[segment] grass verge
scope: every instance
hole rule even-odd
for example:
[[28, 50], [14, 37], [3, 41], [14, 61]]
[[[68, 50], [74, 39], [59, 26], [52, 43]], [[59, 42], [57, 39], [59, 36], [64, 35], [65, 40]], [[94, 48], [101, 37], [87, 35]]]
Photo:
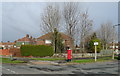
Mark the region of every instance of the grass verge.
[[29, 59], [35, 60], [39, 60], [46, 61], [50, 61], [61, 60], [65, 60], [65, 58], [31, 58]]
[[0, 62], [3, 63], [14, 63], [12, 64], [17, 63], [24, 63], [24, 61], [16, 60], [12, 61], [8, 58], [0, 58]]
[[[82, 59], [78, 60], [74, 60], [70, 62], [72, 63], [88, 63], [95, 62], [95, 60], [93, 59]], [[112, 60], [112, 57], [105, 57], [97, 59], [96, 63], [97, 62], [101, 62], [108, 61]], [[115, 59], [116, 61], [116, 56]]]

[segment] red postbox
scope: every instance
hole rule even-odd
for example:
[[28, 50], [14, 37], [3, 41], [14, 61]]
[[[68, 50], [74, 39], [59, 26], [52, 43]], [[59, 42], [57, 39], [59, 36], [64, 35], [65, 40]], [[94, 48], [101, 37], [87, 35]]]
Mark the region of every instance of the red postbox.
[[68, 62], [71, 61], [71, 55], [72, 57], [71, 53], [72, 55], [72, 51], [68, 46], [67, 53], [67, 60]]

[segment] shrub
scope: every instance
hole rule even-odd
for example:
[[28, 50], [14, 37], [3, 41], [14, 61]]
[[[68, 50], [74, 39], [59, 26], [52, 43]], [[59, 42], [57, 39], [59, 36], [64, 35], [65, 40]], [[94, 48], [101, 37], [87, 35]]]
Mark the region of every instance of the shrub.
[[89, 51], [90, 52], [94, 53], [95, 49], [94, 42], [98, 42], [97, 49], [98, 54], [101, 50], [101, 45], [100, 40], [96, 38], [96, 39], [91, 40], [88, 45], [89, 45], [89, 49], [88, 47]]
[[38, 56], [42, 57], [47, 56], [53, 56], [54, 52], [53, 47], [52, 46], [42, 45], [22, 45], [20, 49], [21, 51], [21, 55], [24, 56], [32, 56], [30, 55], [34, 56]]
[[98, 37], [97, 37], [95, 32], [90, 36], [88, 36], [87, 41], [85, 45], [86, 48], [88, 53], [94, 53], [95, 51], [95, 49], [94, 42], [98, 42], [97, 49], [98, 54], [100, 52], [102, 47], [101, 48], [101, 43]]

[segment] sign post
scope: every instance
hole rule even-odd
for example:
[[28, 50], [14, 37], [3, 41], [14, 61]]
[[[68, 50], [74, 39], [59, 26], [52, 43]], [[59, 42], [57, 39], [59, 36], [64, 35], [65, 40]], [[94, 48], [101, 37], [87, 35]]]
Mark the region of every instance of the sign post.
[[97, 48], [98, 42], [94, 42], [95, 48], [95, 61], [97, 61]]

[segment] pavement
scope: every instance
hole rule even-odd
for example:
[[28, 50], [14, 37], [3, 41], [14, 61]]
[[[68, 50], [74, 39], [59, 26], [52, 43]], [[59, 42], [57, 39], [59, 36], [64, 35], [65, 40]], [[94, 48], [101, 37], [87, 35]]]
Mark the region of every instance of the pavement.
[[26, 63], [22, 64], [2, 64], [2, 66], [0, 68], [2, 68], [2, 73], [5, 74], [118, 74], [118, 69], [120, 70], [118, 67], [118, 61], [116, 60], [113, 61], [105, 62], [86, 63], [82, 64], [67, 64], [63, 65], [59, 64], [44, 64], [45, 62], [41, 64]]

